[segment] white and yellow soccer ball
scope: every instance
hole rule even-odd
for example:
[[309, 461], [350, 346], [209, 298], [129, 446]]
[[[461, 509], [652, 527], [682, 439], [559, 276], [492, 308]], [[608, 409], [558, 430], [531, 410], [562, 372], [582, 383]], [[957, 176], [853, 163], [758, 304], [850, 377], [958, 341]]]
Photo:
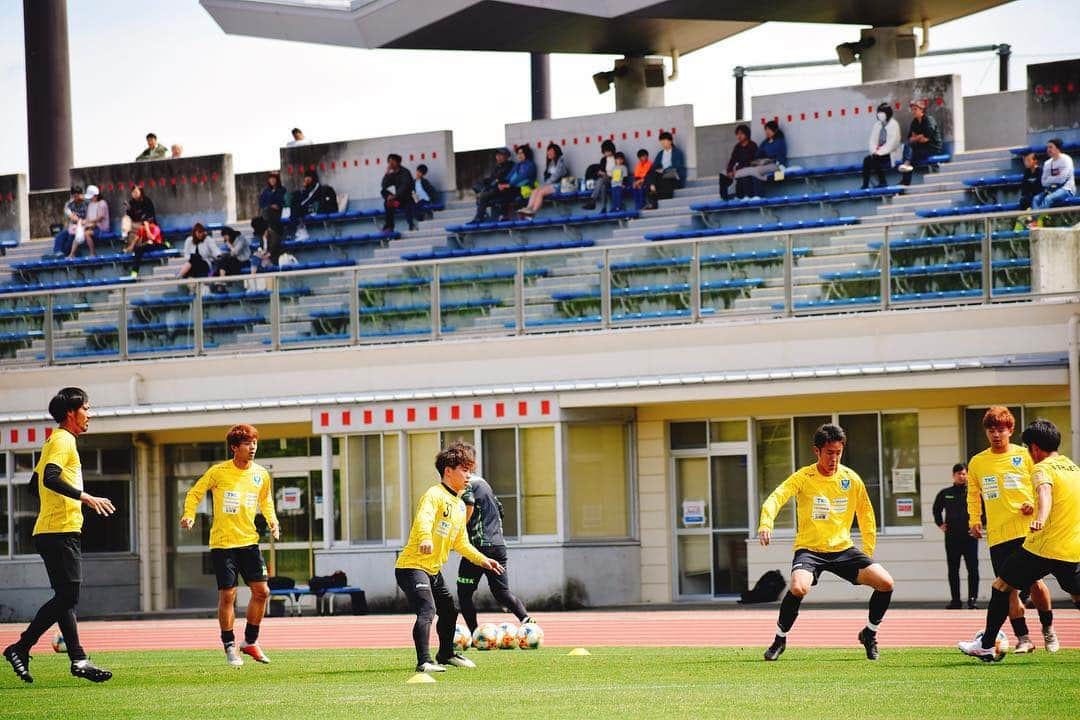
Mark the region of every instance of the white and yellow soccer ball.
[[55, 653], [66, 653], [67, 651], [66, 641], [61, 633], [56, 633], [52, 639], [51, 646]]
[[[994, 644], [995, 658], [1002, 658], [1007, 654], [1010, 646], [1009, 639], [1003, 630], [999, 630]], [[983, 635], [983, 631], [979, 631], [973, 638], [974, 642], [981, 644]]]
[[455, 629], [454, 640], [454, 647], [459, 652], [467, 651], [471, 644], [472, 636], [466, 627], [458, 624]]
[[500, 649], [514, 649], [517, 644], [517, 636], [518, 628], [513, 623], [505, 622], [498, 625], [499, 633], [499, 638], [498, 645]]
[[538, 649], [542, 646], [544, 638], [544, 633], [541, 627], [535, 623], [526, 623], [519, 628], [517, 634], [517, 645], [522, 649]]
[[481, 651], [494, 650], [499, 647], [499, 628], [495, 625], [488, 622], [477, 627], [472, 637], [472, 643], [474, 648]]

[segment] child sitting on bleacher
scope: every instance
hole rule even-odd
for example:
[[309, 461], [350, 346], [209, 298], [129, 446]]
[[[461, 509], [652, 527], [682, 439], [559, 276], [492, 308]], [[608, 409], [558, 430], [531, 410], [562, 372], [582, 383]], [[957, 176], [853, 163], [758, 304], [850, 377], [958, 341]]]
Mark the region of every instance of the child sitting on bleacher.
[[623, 210], [622, 197], [625, 189], [629, 183], [630, 175], [629, 169], [626, 162], [625, 154], [620, 151], [615, 153], [615, 165], [612, 170], [610, 180], [611, 186], [611, 197], [612, 203], [611, 210], [614, 212], [619, 212]]
[[416, 167], [413, 195], [413, 199], [415, 207], [415, 214], [417, 219], [426, 219], [434, 216], [430, 207], [435, 203], [436, 191], [431, 182], [427, 179], [428, 167], [424, 164], [420, 164]]
[[637, 151], [637, 163], [634, 170], [631, 188], [634, 197], [637, 210], [648, 209], [655, 209], [655, 206], [650, 206], [647, 200], [647, 183], [649, 174], [652, 168], [652, 163], [647, 150], [642, 148]]

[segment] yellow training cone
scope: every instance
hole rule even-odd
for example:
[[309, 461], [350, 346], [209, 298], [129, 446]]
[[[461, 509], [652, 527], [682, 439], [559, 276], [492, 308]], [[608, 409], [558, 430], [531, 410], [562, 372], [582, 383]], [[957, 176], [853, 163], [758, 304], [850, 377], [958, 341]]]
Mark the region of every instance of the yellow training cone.
[[590, 652], [584, 648], [575, 648], [568, 653], [569, 656], [586, 656], [590, 655]]
[[405, 684], [419, 684], [434, 683], [437, 681], [432, 677], [425, 673], [415, 673]]

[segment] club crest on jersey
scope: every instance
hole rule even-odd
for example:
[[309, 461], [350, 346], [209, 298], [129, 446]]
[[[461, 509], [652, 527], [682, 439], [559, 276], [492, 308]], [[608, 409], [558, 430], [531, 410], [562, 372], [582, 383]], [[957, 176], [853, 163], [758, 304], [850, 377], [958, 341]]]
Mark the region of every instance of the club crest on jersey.
[[262, 475], [256, 474], [252, 476], [252, 484], [257, 487], [261, 487], [262, 481]]
[[845, 476], [840, 479], [840, 488], [844, 491], [850, 490], [851, 482], [850, 478]]
[[1011, 461], [1013, 466], [1019, 468], [1022, 463], [1022, 456], [1012, 456]]

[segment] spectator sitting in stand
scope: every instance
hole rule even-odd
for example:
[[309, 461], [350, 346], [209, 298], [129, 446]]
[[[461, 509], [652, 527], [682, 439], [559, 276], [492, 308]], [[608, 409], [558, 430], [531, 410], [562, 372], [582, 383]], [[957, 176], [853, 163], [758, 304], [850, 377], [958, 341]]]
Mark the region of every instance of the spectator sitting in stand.
[[201, 223], [195, 223], [192, 229], [192, 234], [185, 240], [183, 250], [184, 264], [176, 276], [180, 278], [201, 278], [210, 276], [212, 265], [221, 252], [216, 243]]
[[252, 255], [249, 240], [238, 231], [230, 227], [226, 226], [221, 229], [222, 240], [225, 246], [215, 260], [215, 274], [219, 276], [232, 276], [242, 274], [245, 266], [249, 264]]
[[87, 202], [86, 216], [81, 225], [81, 232], [76, 232], [71, 250], [68, 257], [73, 258], [77, 255], [79, 246], [86, 243], [90, 258], [96, 256], [94, 241], [97, 236], [109, 230], [110, 224], [109, 209], [97, 186], [91, 185], [87, 188], [85, 195]]
[[[594, 167], [595, 171], [593, 192], [590, 198], [582, 207], [587, 210], [591, 210], [600, 207], [602, 212], [606, 212], [611, 188], [611, 175], [616, 164], [615, 159], [616, 147], [613, 141], [609, 139], [603, 141], [601, 147], [602, 155], [598, 164]], [[586, 176], [591, 174], [588, 170]]]
[[148, 133], [146, 137], [147, 147], [134, 159], [137, 161], [144, 161], [164, 159], [168, 157], [168, 149], [162, 144], [158, 143], [157, 136], [153, 133]]
[[433, 213], [431, 206], [436, 203], [437, 192], [434, 186], [427, 178], [428, 168], [427, 164], [419, 164], [416, 169], [415, 174], [412, 196], [417, 219], [433, 218]]
[[647, 189], [646, 185], [648, 177], [652, 167], [652, 163], [647, 150], [642, 148], [637, 151], [637, 163], [634, 170], [633, 181], [631, 187], [635, 201], [636, 209], [639, 211], [647, 207]]
[[293, 139], [287, 142], [286, 147], [292, 147], [297, 146], [310, 145], [311, 141], [305, 138], [304, 134], [301, 129], [295, 127], [290, 131]]
[[868, 141], [869, 154], [864, 158], [862, 172], [862, 189], [869, 189], [870, 174], [876, 172], [879, 187], [886, 187], [885, 169], [890, 168], [902, 152], [900, 127], [893, 115], [892, 107], [886, 101], [877, 107], [876, 120], [872, 128]]
[[537, 170], [534, 162], [532, 149], [527, 145], [521, 145], [516, 148], [517, 161], [505, 183], [499, 185], [500, 194], [493, 199], [492, 203], [497, 206], [501, 206], [500, 220], [510, 220], [513, 206], [520, 199], [529, 195], [535, 185]]
[[534, 215], [541, 209], [545, 197], [559, 192], [561, 181], [569, 175], [568, 166], [560, 146], [551, 142], [546, 149], [546, 163], [542, 182], [539, 187], [532, 192], [526, 207], [519, 211], [525, 215]]
[[131, 277], [136, 278], [138, 274], [144, 255], [149, 252], [161, 249], [163, 245], [163, 237], [160, 228], [155, 222], [147, 220], [141, 223], [134, 234], [131, 246], [124, 251], [134, 253], [134, 259], [132, 264]]
[[758, 155], [758, 145], [752, 141], [750, 127], [745, 124], [738, 124], [735, 130], [737, 141], [733, 148], [724, 174], [719, 175], [719, 190], [721, 199], [725, 201], [732, 199], [729, 189], [733, 183], [735, 187], [735, 197], [740, 198], [749, 197], [753, 191], [753, 182], [752, 175], [748, 172]]
[[318, 213], [333, 213], [338, 212], [337, 194], [330, 185], [321, 184], [314, 170], [304, 171], [302, 187], [292, 193], [291, 220], [296, 221], [302, 220], [305, 216]]
[[383, 199], [385, 214], [382, 232], [394, 232], [395, 228], [394, 212], [399, 209], [403, 210], [410, 230], [416, 230], [414, 215], [413, 196], [414, 181], [409, 170], [401, 165], [402, 159], [400, 155], [395, 153], [389, 153], [386, 163], [387, 168], [381, 182], [381, 189], [380, 194]]
[[652, 172], [647, 181], [650, 202], [647, 208], [656, 209], [657, 199], [669, 199], [674, 196], [675, 189], [684, 187], [687, 176], [685, 156], [681, 149], [675, 146], [672, 133], [665, 131], [659, 134], [661, 149], [657, 154], [653, 163]]
[[1030, 152], [1023, 156], [1024, 170], [1020, 185], [1020, 195], [1019, 199], [1020, 209], [1030, 209], [1036, 196], [1042, 192], [1041, 171], [1037, 157], [1034, 152]]
[[171, 147], [170, 159], [175, 159], [183, 157], [183, 146], [179, 144], [173, 144]]
[[130, 194], [121, 223], [121, 232], [126, 244], [124, 252], [133, 252], [140, 239], [137, 235], [141, 234], [143, 240], [150, 235], [149, 225], [156, 224], [156, 217], [154, 204], [141, 187], [136, 186], [131, 189]]
[[254, 237], [260, 241], [260, 251], [256, 254], [262, 267], [279, 265], [279, 259], [283, 251], [281, 231], [261, 217], [255, 217], [251, 222]]
[[1076, 191], [1074, 162], [1070, 156], [1062, 152], [1061, 147], [1064, 142], [1056, 137], [1047, 142], [1047, 150], [1048, 158], [1043, 164], [1041, 182], [1044, 190], [1033, 197], [1032, 208], [1037, 210], [1049, 208], [1063, 204], [1075, 196]]
[[775, 120], [769, 120], [764, 127], [764, 131], [766, 138], [759, 146], [755, 158], [749, 167], [736, 172], [736, 181], [748, 175], [752, 180], [753, 194], [760, 197], [764, 194], [764, 182], [769, 179], [774, 179], [778, 172], [787, 162], [787, 150], [785, 136]]
[[614, 212], [619, 212], [623, 210], [623, 192], [629, 186], [630, 180], [630, 172], [626, 162], [625, 154], [621, 152], [616, 152], [614, 156], [615, 164], [610, 176], [611, 210]]
[[473, 224], [482, 222], [486, 219], [488, 203], [501, 192], [499, 186], [505, 183], [515, 166], [510, 161], [511, 154], [508, 148], [502, 147], [495, 150], [495, 165], [490, 174], [486, 177], [474, 183], [473, 189], [476, 194], [476, 211], [474, 216], [468, 223]]
[[912, 100], [910, 106], [913, 118], [910, 126], [908, 142], [904, 146], [903, 162], [898, 168], [902, 175], [901, 185], [910, 185], [913, 172], [916, 167], [926, 164], [929, 157], [940, 153], [943, 147], [941, 131], [935, 119], [930, 115], [926, 113], [925, 105], [920, 101]]
[[85, 218], [87, 210], [87, 204], [84, 198], [82, 186], [71, 186], [69, 200], [63, 207], [63, 226], [54, 238], [53, 255], [68, 256], [71, 252], [76, 230]]
[[286, 203], [286, 193], [284, 188], [281, 184], [280, 174], [276, 171], [272, 171], [268, 174], [266, 187], [259, 194], [259, 205], [260, 215], [270, 224], [280, 223], [283, 209]]

